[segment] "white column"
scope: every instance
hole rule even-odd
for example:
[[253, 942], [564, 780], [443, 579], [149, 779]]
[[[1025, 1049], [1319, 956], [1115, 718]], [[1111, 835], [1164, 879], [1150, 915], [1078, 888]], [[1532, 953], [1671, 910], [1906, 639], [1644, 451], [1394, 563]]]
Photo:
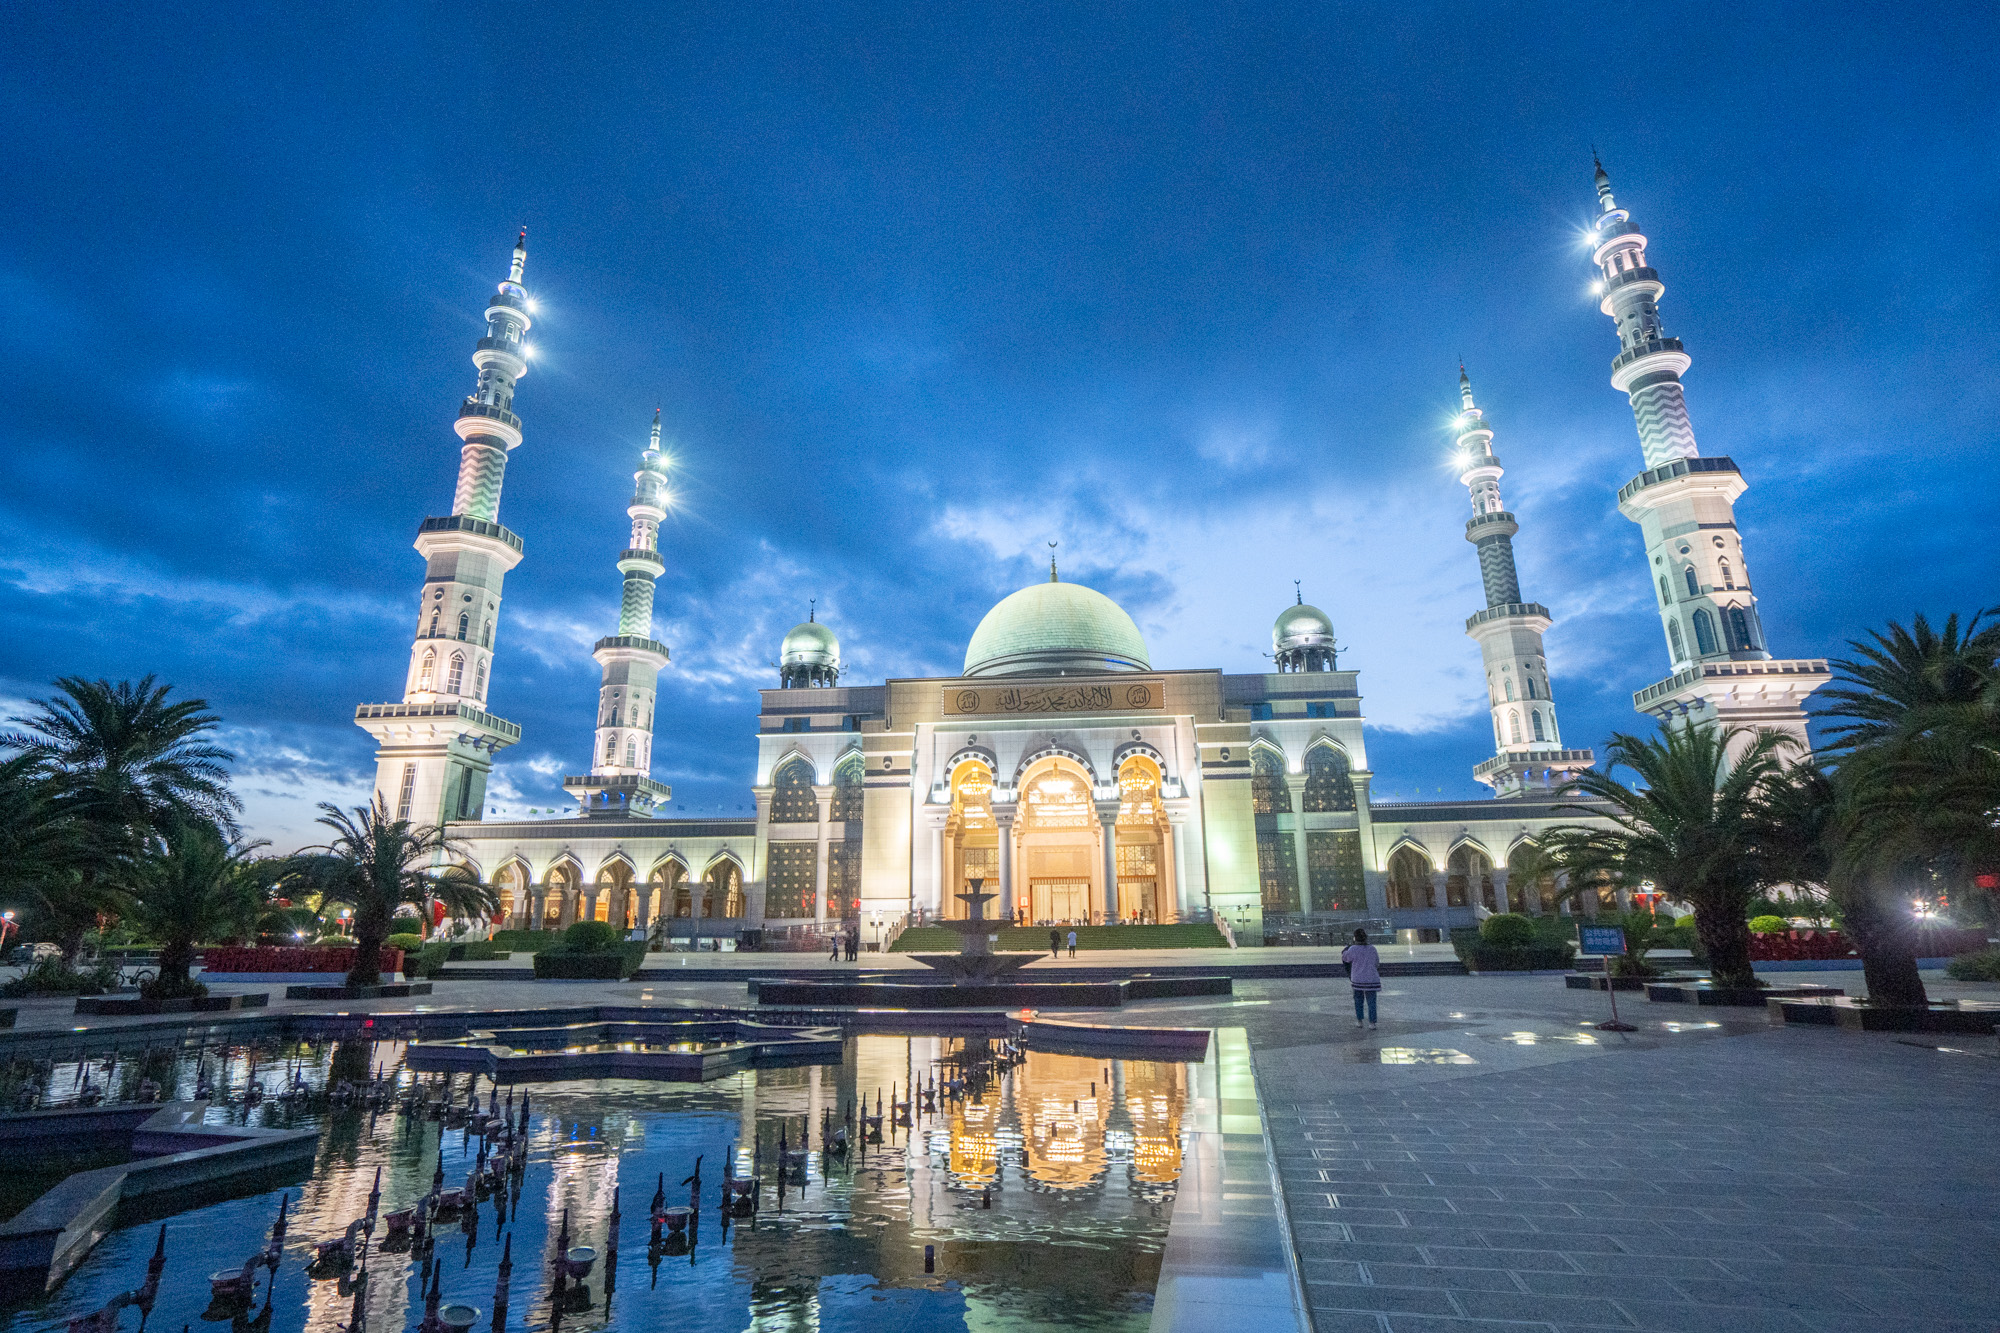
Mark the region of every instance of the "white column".
[[830, 812], [832, 787], [815, 787], [818, 818], [816, 854], [816, 882], [814, 915], [816, 922], [823, 923], [827, 920], [829, 857]]
[[1104, 870], [1103, 923], [1114, 924], [1119, 920], [1117, 889], [1116, 833], [1117, 802], [1112, 801], [1108, 812], [1100, 806], [1098, 813], [1103, 834]]
[[933, 822], [931, 841], [931, 896], [937, 916], [941, 918], [947, 915], [947, 899], [944, 892], [945, 871], [944, 856], [944, 818], [938, 815]]
[[1015, 908], [1013, 885], [1013, 838], [1014, 812], [1002, 812], [996, 809], [995, 818], [998, 834], [999, 880], [999, 915], [1011, 922], [1014, 918]]
[[1434, 870], [1432, 874], [1432, 891], [1441, 942], [1449, 942], [1450, 930], [1447, 877], [1448, 871]]
[[1176, 919], [1185, 920], [1189, 907], [1185, 869], [1185, 817], [1177, 811], [1169, 815], [1172, 838], [1172, 880]]
[[1494, 885], [1497, 912], [1505, 913], [1511, 911], [1507, 885], [1508, 870], [1506, 866], [1502, 865], [1493, 868], [1489, 873]]
[[1303, 813], [1292, 815], [1294, 823], [1293, 833], [1300, 908], [1302, 912], [1313, 910], [1310, 885], [1310, 875], [1307, 848], [1307, 833]]

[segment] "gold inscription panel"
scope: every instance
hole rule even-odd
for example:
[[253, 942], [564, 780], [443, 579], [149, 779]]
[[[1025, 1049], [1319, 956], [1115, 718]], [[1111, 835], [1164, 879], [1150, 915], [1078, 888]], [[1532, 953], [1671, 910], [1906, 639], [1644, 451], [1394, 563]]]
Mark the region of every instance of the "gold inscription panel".
[[1114, 676], [1081, 682], [1073, 678], [1055, 681], [945, 686], [943, 690], [943, 712], [948, 715], [1017, 715], [1159, 711], [1166, 707], [1162, 679]]

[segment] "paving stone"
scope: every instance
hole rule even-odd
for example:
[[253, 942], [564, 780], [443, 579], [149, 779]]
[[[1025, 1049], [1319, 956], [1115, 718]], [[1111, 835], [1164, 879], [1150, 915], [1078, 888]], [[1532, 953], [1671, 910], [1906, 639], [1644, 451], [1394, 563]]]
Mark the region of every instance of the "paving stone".
[[1461, 1312], [1447, 1292], [1428, 1288], [1411, 1288], [1306, 1282], [1308, 1304], [1315, 1309], [1455, 1315]]
[[1367, 1280], [1379, 1285], [1446, 1288], [1461, 1291], [1485, 1290], [1515, 1292], [1521, 1290], [1510, 1273], [1500, 1268], [1481, 1268], [1371, 1263], [1366, 1265]]

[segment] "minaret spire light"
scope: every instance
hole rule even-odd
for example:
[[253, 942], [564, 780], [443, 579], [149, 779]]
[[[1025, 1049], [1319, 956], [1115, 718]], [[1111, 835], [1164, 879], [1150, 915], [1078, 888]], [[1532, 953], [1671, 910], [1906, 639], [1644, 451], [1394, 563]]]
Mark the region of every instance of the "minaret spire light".
[[512, 412], [514, 390], [527, 369], [523, 337], [531, 324], [522, 280], [526, 258], [524, 229], [511, 257], [509, 277], [498, 285], [486, 308], [487, 334], [475, 343], [476, 385], [460, 405], [454, 428], [462, 442], [452, 514], [423, 519], [414, 545], [428, 563], [402, 702], [359, 706], [355, 722], [378, 740], [375, 795], [392, 817], [427, 824], [480, 818], [494, 753], [520, 739], [520, 727], [485, 711], [504, 575], [522, 559], [523, 540], [499, 523], [499, 505], [508, 456], [523, 441], [521, 419]]
[[1830, 677], [1824, 660], [1772, 662], [1746, 568], [1732, 504], [1748, 488], [1736, 464], [1727, 457], [1701, 457], [1686, 407], [1681, 377], [1692, 363], [1680, 339], [1666, 335], [1658, 312], [1665, 285], [1647, 257], [1647, 240], [1613, 196], [1609, 175], [1593, 153], [1600, 213], [1592, 229], [1593, 261], [1600, 271], [1601, 310], [1616, 325], [1621, 349], [1610, 365], [1612, 387], [1627, 394], [1639, 434], [1645, 470], [1619, 489], [1619, 511], [1642, 528], [1649, 565], [1649, 590], [1655, 593], [1671, 662], [1671, 676], [1634, 694], [1635, 708], [1668, 720], [1686, 720], [1780, 731], [1806, 742], [1803, 700]]
[[1495, 756], [1474, 767], [1474, 776], [1501, 797], [1519, 796], [1559, 785], [1571, 773], [1589, 768], [1595, 760], [1591, 750], [1569, 750], [1562, 747], [1542, 637], [1554, 621], [1546, 606], [1523, 601], [1512, 545], [1519, 523], [1502, 502], [1499, 481], [1504, 471], [1490, 447], [1494, 432], [1477, 405], [1462, 361], [1459, 386], [1463, 408], [1455, 424], [1461, 481], [1467, 488], [1473, 512], [1464, 533], [1477, 552], [1487, 606], [1466, 621], [1465, 632], [1481, 646], [1496, 744]]

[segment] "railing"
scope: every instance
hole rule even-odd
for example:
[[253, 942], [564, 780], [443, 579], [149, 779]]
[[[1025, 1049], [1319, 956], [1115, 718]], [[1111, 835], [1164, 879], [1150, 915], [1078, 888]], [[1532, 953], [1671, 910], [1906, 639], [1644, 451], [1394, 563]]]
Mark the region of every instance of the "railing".
[[1780, 675], [1827, 676], [1831, 674], [1826, 659], [1768, 659], [1748, 661], [1719, 661], [1699, 662], [1634, 694], [1632, 699], [1636, 710], [1645, 711], [1648, 704], [1678, 692], [1702, 679], [1730, 676], [1757, 676]]
[[520, 726], [487, 713], [471, 705], [462, 703], [439, 704], [366, 704], [357, 706], [355, 720], [389, 718], [459, 718], [509, 739], [509, 744], [519, 740], [521, 733]]
[[1594, 763], [1594, 750], [1545, 749], [1516, 752], [1492, 756], [1474, 767], [1475, 776], [1499, 770], [1516, 763], [1525, 763], [1533, 765], [1565, 765], [1580, 764], [1588, 766]]
[[1740, 473], [1740, 468], [1727, 456], [1715, 457], [1696, 457], [1676, 460], [1640, 474], [1620, 488], [1617, 499], [1621, 503], [1640, 490], [1683, 476], [1695, 473]]
[[620, 552], [617, 563], [642, 561], [659, 566], [664, 571], [664, 561], [657, 550], [645, 548], [628, 548]]
[[1505, 523], [1514, 525], [1518, 528], [1516, 517], [1511, 512], [1503, 511], [1496, 511], [1475, 516], [1467, 524], [1468, 534], [1473, 529], [1480, 526]]
[[508, 410], [467, 398], [462, 404], [458, 414], [458, 418], [479, 417], [497, 421], [512, 428], [517, 432], [521, 430], [520, 418]]
[[1537, 616], [1552, 620], [1552, 615], [1544, 605], [1531, 603], [1508, 603], [1483, 609], [1467, 619], [1465, 627], [1468, 631], [1480, 624], [1500, 619], [1525, 616]]
[[1648, 339], [1635, 345], [1615, 358], [1610, 367], [1614, 375], [1622, 368], [1646, 357], [1666, 352], [1683, 352], [1683, 343], [1678, 337]]
[[500, 351], [522, 360], [526, 360], [524, 344], [515, 339], [488, 337], [481, 337], [476, 344], [476, 351]]
[[631, 649], [652, 652], [664, 658], [669, 656], [668, 646], [657, 640], [640, 636], [622, 635], [606, 636], [593, 646], [593, 652], [609, 648]]
[[427, 517], [420, 525], [420, 533], [448, 531], [461, 531], [501, 540], [519, 553], [525, 547], [521, 537], [497, 523], [464, 515]]
[[1649, 266], [1630, 269], [1615, 273], [1605, 282], [1605, 290], [1607, 294], [1625, 285], [1641, 281], [1657, 283], [1661, 281], [1655, 269]]

